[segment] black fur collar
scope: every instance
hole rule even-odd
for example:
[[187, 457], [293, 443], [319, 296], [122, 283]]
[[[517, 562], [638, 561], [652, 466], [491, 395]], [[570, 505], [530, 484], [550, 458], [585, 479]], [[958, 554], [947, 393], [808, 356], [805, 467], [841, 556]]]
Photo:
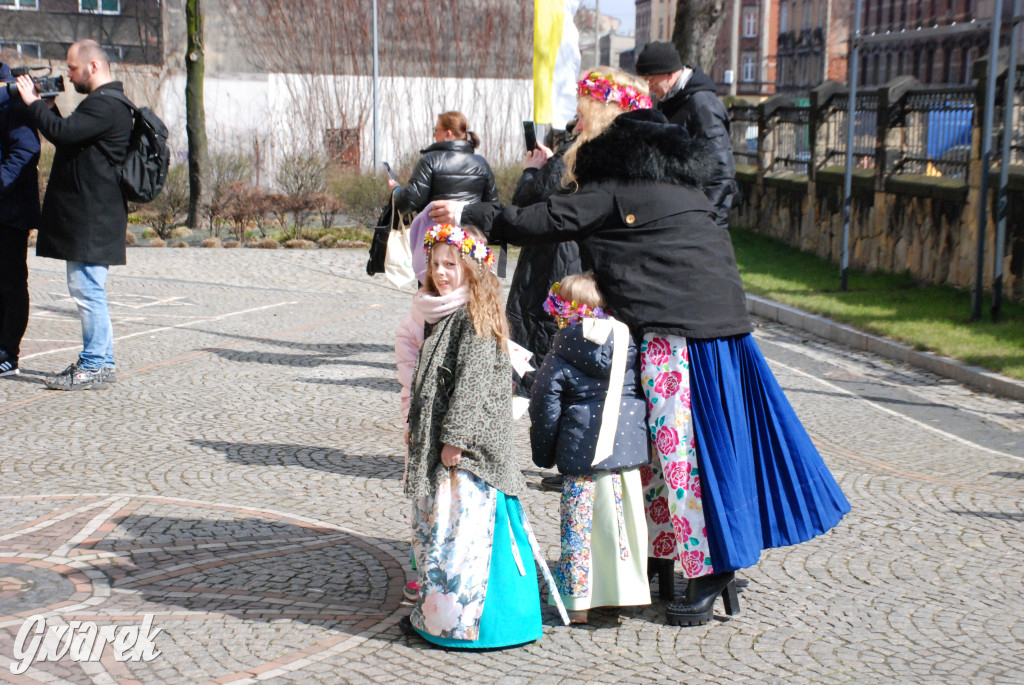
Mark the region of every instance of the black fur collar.
[[712, 160], [708, 143], [703, 138], [693, 139], [682, 126], [669, 124], [663, 115], [655, 110], [639, 110], [619, 115], [600, 136], [582, 145], [577, 152], [575, 171], [579, 183], [609, 180], [658, 182], [703, 187], [711, 176]]

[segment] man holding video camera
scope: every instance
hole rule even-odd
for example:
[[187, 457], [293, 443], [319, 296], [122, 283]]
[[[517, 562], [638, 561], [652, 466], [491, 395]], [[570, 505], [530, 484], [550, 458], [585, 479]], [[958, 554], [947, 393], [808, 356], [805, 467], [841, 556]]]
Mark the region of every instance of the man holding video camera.
[[112, 80], [109, 61], [101, 46], [90, 38], [74, 43], [67, 52], [68, 77], [77, 92], [88, 95], [71, 114], [64, 119], [51, 101], [39, 99], [35, 82], [27, 75], [18, 76], [18, 89], [40, 133], [57, 148], [42, 206], [36, 255], [66, 260], [68, 289], [78, 308], [82, 325], [83, 349], [78, 361], [47, 381], [48, 388], [72, 391], [104, 387], [115, 380], [112, 327], [107, 302], [105, 284], [109, 266], [126, 264], [127, 207], [116, 175], [127, 154], [134, 121], [128, 107], [104, 92], [124, 93], [122, 83]]
[[39, 217], [39, 197], [37, 167], [40, 151], [39, 139], [26, 110], [15, 93], [12, 100], [8, 87], [14, 80], [11, 69], [0, 61], [0, 377], [19, 374], [20, 345], [27, 326], [29, 311], [27, 256], [28, 232], [37, 225]]

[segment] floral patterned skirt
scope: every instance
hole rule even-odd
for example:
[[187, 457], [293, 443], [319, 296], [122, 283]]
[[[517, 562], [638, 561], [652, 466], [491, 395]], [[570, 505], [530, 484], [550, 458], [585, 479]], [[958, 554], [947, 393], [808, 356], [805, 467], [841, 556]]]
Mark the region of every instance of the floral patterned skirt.
[[576, 611], [605, 606], [629, 606], [649, 604], [651, 600], [647, 578], [647, 526], [644, 518], [643, 491], [638, 468], [621, 471], [601, 472], [585, 476], [565, 476], [561, 501], [561, 558], [554, 574], [557, 587], [567, 609]]
[[442, 480], [435, 494], [413, 501], [413, 544], [420, 585], [419, 599], [410, 618], [414, 627], [428, 641], [441, 646], [473, 649], [498, 648], [534, 641], [542, 636], [540, 597], [528, 524], [518, 498], [508, 497], [468, 471], [453, 469], [450, 478]]
[[641, 348], [641, 380], [648, 404], [648, 425], [654, 449], [651, 465], [640, 468], [649, 535], [649, 557], [679, 560], [685, 577], [692, 578], [715, 573], [708, 543], [691, 405], [690, 366], [687, 342], [683, 337], [648, 334], [644, 337]]

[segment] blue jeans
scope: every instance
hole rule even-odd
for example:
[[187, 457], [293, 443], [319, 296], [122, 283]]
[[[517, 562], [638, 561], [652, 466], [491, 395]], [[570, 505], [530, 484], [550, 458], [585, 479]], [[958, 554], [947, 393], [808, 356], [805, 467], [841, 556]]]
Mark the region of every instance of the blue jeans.
[[77, 304], [82, 324], [83, 350], [80, 356], [80, 367], [89, 370], [94, 370], [115, 365], [113, 354], [113, 332], [108, 308], [105, 284], [108, 272], [108, 266], [81, 262], [67, 261], [67, 281], [70, 294]]

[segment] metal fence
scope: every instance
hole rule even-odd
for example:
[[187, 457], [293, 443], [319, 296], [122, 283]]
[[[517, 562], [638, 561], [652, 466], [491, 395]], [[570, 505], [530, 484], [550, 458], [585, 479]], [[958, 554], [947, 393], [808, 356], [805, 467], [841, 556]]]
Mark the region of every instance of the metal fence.
[[767, 138], [771, 144], [771, 160], [765, 172], [786, 171], [802, 174], [808, 174], [808, 164], [811, 158], [809, 136], [809, 127], [810, 119], [808, 107], [790, 107], [777, 107], [768, 123]]
[[893, 158], [893, 165], [887, 172], [893, 174], [918, 174], [959, 178], [966, 178], [971, 151], [971, 130], [976, 104], [976, 89], [972, 86], [950, 87], [919, 87], [908, 92], [890, 114], [890, 125], [901, 132], [899, 148]]
[[758, 110], [756, 106], [733, 105], [729, 110], [731, 125], [731, 136], [734, 159], [735, 163], [753, 166], [758, 166]]
[[[1016, 76], [1013, 82], [1013, 101], [1011, 105], [1013, 116], [1010, 131], [1011, 136], [1009, 161], [1010, 165], [1024, 165], [1024, 131], [1021, 130], [1024, 125], [1024, 65], [1018, 65]], [[995, 129], [995, 134], [993, 138], [993, 152], [997, 157], [1002, 155], [1002, 145], [1003, 125], [1005, 115], [1004, 96], [1001, 91], [997, 96], [997, 106], [994, 113]]]
[[[838, 93], [828, 100], [817, 113], [821, 123], [818, 133], [822, 153], [816, 161], [816, 168], [845, 166], [848, 137], [849, 93]], [[853, 154], [855, 167], [871, 169], [875, 167], [878, 114], [878, 97], [876, 91], [865, 91], [857, 93], [857, 101], [854, 116], [854, 141]]]

